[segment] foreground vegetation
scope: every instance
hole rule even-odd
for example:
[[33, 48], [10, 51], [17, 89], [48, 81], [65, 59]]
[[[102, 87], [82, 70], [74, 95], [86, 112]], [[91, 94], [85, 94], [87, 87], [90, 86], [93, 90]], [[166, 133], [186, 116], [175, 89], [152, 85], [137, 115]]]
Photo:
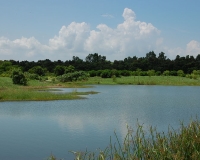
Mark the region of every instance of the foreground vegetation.
[[[76, 160], [200, 160], [200, 122], [197, 120], [192, 120], [188, 125], [180, 124], [180, 130], [174, 130], [170, 126], [167, 133], [162, 132], [158, 132], [155, 127], [150, 127], [148, 132], [143, 129], [143, 125], [138, 125], [136, 129], [133, 129], [127, 126], [127, 130], [128, 130], [127, 134], [122, 142], [119, 139], [115, 131], [115, 143], [110, 137], [110, 143], [107, 148], [103, 150], [99, 150], [99, 152], [91, 152], [87, 151], [83, 152], [77, 152], [71, 151], [74, 155]], [[51, 155], [48, 160], [56, 160], [55, 156]]]

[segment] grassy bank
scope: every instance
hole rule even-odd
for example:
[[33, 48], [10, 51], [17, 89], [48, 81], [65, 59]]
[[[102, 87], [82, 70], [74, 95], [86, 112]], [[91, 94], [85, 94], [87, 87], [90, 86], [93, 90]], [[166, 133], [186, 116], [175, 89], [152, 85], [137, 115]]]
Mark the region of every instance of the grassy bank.
[[71, 84], [64, 83], [66, 84], [47, 82], [41, 82], [36, 80], [32, 81], [29, 81], [27, 86], [14, 85], [11, 79], [6, 77], [0, 77], [0, 101], [31, 101], [29, 100], [38, 101], [57, 100], [66, 100], [79, 99], [84, 98], [79, 95], [95, 94], [97, 92], [90, 91], [92, 92], [77, 92], [75, 89], [74, 91], [70, 93], [60, 94], [55, 94], [51, 92], [48, 91], [50, 91], [49, 88], [60, 88], [60, 87], [64, 88], [68, 87], [71, 88], [84, 87], [79, 84], [71, 83]]
[[62, 83], [57, 81], [53, 82], [49, 81], [42, 81], [34, 80], [28, 81], [28, 85], [26, 86], [14, 85], [12, 82], [11, 78], [5, 77], [0, 77], [0, 101], [5, 101], [38, 100], [52, 100], [77, 99], [84, 98], [78, 95], [95, 94], [95, 92], [84, 92], [86, 93], [75, 92], [63, 94], [54, 94], [50, 92], [38, 92], [38, 90], [52, 88], [78, 88], [87, 87], [83, 85], [101, 84], [112, 85], [118, 84], [123, 85], [163, 85], [190, 86], [200, 86], [200, 80], [198, 79], [190, 79], [185, 77], [171, 76], [150, 76], [152, 77], [146, 76], [131, 76], [127, 77], [115, 78], [110, 78], [92, 77], [85, 81], [70, 82]]
[[124, 84], [141, 85], [163, 85], [180, 86], [200, 86], [200, 79], [192, 79], [184, 77], [172, 76], [150, 76], [152, 77], [146, 76], [127, 76], [129, 77], [113, 78], [109, 78], [93, 77], [89, 78], [89, 80], [85, 82], [81, 82], [83, 85], [83, 83], [88, 84]]
[[[197, 120], [193, 120], [187, 125], [180, 124], [180, 128], [177, 130], [172, 129], [174, 128], [169, 128], [167, 133], [161, 133], [156, 130], [156, 128], [150, 127], [148, 131], [144, 130], [142, 125], [138, 125], [136, 129], [133, 129], [127, 126], [127, 134], [122, 142], [118, 138], [117, 133], [115, 133], [115, 144], [110, 137], [110, 143], [107, 148], [103, 150], [99, 150], [98, 152], [71, 152], [75, 155], [75, 160], [200, 160], [200, 122]], [[49, 160], [56, 160], [56, 156], [55, 158], [52, 154]]]

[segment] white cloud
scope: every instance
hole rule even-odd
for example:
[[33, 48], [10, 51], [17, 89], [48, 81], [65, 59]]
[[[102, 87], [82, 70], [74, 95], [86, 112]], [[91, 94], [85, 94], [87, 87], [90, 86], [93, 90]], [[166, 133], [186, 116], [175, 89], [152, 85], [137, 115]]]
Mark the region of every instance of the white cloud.
[[168, 58], [172, 58], [171, 59], [175, 58], [176, 55], [183, 56], [185, 56], [185, 50], [179, 47], [175, 48], [173, 48], [171, 49], [167, 48], [163, 51], [168, 53]]
[[200, 54], [200, 42], [198, 42], [194, 40], [190, 41], [187, 45], [186, 52], [187, 55], [191, 55], [196, 56], [199, 54]]
[[[141, 57], [146, 55], [146, 53], [152, 50], [159, 52], [163, 51], [171, 56], [179, 54], [198, 54], [200, 49], [199, 42], [195, 41], [188, 43], [186, 49], [178, 48], [172, 49], [168, 47], [162, 47], [164, 39], [160, 36], [160, 32], [153, 24], [136, 20], [136, 14], [131, 9], [125, 8], [123, 14], [124, 21], [116, 26], [116, 28], [112, 28], [104, 24], [98, 24], [95, 30], [91, 30], [90, 25], [84, 22], [80, 23], [73, 22], [67, 26], [62, 26], [58, 34], [53, 37], [54, 38], [49, 39], [49, 43], [47, 45], [41, 44], [38, 40], [33, 37], [27, 38], [23, 37], [19, 39], [12, 41], [4, 37], [0, 37], [0, 55], [1, 59], [29, 60], [33, 60], [46, 59], [56, 60], [60, 59], [64, 61], [72, 58], [72, 56], [77, 56], [83, 59], [90, 53], [98, 53], [107, 57], [108, 60], [120, 59], [121, 60], [129, 56], [135, 56]], [[111, 16], [106, 14], [101, 16]]]
[[109, 60], [110, 59], [124, 59], [126, 56], [131, 55], [137, 54], [137, 56], [142, 53], [143, 55], [147, 52], [154, 49], [156, 45], [156, 41], [159, 36], [159, 30], [155, 27], [152, 24], [138, 21], [135, 21], [135, 13], [131, 10], [125, 7], [123, 15], [124, 19], [124, 22], [118, 25], [117, 28], [113, 29], [108, 27], [107, 25], [103, 24], [98, 25], [97, 28], [99, 31], [94, 30], [90, 32], [90, 35], [87, 40], [85, 44], [85, 50], [92, 52], [99, 52], [102, 54], [106, 54]]
[[166, 53], [168, 53], [168, 58], [174, 59], [176, 56], [177, 55], [182, 56], [180, 57], [185, 57], [187, 55], [191, 56], [192, 54], [195, 58], [199, 53], [200, 55], [200, 42], [193, 40], [191, 41], [187, 44], [185, 48], [178, 47], [174, 48], [169, 48], [167, 47], [163, 48], [163, 51]]

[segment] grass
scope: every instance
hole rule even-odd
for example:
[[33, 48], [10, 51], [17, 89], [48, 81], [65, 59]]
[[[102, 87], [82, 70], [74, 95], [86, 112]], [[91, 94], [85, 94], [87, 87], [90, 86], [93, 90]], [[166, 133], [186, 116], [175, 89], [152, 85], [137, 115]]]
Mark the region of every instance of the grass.
[[172, 76], [150, 76], [152, 77], [146, 76], [130, 76], [128, 77], [124, 77], [113, 79], [114, 78], [109, 78], [93, 77], [89, 78], [89, 80], [85, 82], [80, 82], [83, 84], [111, 84], [109, 85], [118, 84], [123, 84], [128, 85], [126, 84], [137, 85], [162, 85], [179, 86], [200, 86], [200, 80], [198, 79], [192, 79], [184, 77]]
[[[127, 134], [124, 138], [122, 142], [119, 139], [115, 131], [115, 142], [113, 143], [110, 137], [110, 143], [106, 149], [102, 150], [97, 151], [99, 152], [89, 152], [87, 151], [83, 152], [79, 152], [69, 151], [74, 154], [75, 160], [200, 160], [200, 123], [197, 119], [191, 121], [188, 125], [180, 124], [180, 128], [177, 130], [175, 130], [170, 126], [167, 133], [162, 132], [158, 132], [155, 127], [150, 127], [148, 131], [143, 130], [143, 125], [138, 124], [136, 130], [133, 129], [127, 126]], [[51, 155], [52, 159], [56, 160], [55, 156]]]
[[[68, 87], [72, 88], [75, 87], [84, 87], [79, 84], [71, 83], [73, 84], [56, 84], [49, 82], [31, 81], [30, 80], [27, 86], [14, 85], [11, 79], [6, 77], [0, 77], [0, 101], [39, 101], [58, 100], [70, 100], [77, 99], [81, 99], [85, 98], [79, 95], [85, 95], [98, 93], [93, 91], [87, 92], [74, 92], [62, 94], [55, 94], [51, 92], [48, 92], [49, 88]], [[42, 91], [42, 92], [40, 91], [41, 89]]]
[[40, 100], [59, 100], [70, 99], [68, 100], [84, 98], [79, 95], [95, 94], [96, 92], [90, 91], [92, 92], [75, 92], [63, 94], [54, 94], [50, 92], [38, 92], [38, 90], [45, 90], [51, 88], [76, 88], [89, 87], [85, 85], [89, 85], [99, 84], [112, 85], [117, 85], [115, 84], [124, 85], [168, 85], [173, 86], [171, 85], [182, 86], [200, 86], [200, 82], [199, 78], [195, 79], [190, 79], [185, 77], [171, 76], [151, 76], [153, 77], [145, 76], [131, 76], [127, 77], [115, 78], [110, 78], [92, 77], [87, 80], [89, 81], [85, 81], [69, 82], [65, 83], [46, 81], [42, 81], [34, 80], [28, 81], [28, 85], [26, 86], [14, 85], [12, 82], [11, 78], [5, 77], [0, 77], [0, 101], [16, 101], [35, 100], [33, 101]]

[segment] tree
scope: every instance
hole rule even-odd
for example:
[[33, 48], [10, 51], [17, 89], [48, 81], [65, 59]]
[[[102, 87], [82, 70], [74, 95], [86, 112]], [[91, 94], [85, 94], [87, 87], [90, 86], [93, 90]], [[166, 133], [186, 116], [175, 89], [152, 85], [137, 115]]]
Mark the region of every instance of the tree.
[[57, 65], [54, 70], [54, 74], [57, 76], [63, 75], [65, 72], [65, 67], [58, 65]]
[[11, 70], [12, 66], [12, 63], [8, 61], [3, 61], [2, 63], [1, 61], [0, 68], [0, 74], [4, 72], [9, 72], [7, 71]]
[[39, 75], [40, 76], [44, 76], [45, 74], [45, 70], [40, 66], [36, 66], [30, 69], [29, 70], [30, 73], [34, 73]]
[[65, 74], [69, 73], [73, 73], [75, 71], [75, 67], [71, 65], [70, 64], [67, 68], [66, 66], [65, 73]]
[[11, 78], [12, 78], [13, 84], [26, 85], [27, 85], [27, 80], [25, 76], [22, 72], [22, 71], [18, 69], [19, 70], [13, 70]]

